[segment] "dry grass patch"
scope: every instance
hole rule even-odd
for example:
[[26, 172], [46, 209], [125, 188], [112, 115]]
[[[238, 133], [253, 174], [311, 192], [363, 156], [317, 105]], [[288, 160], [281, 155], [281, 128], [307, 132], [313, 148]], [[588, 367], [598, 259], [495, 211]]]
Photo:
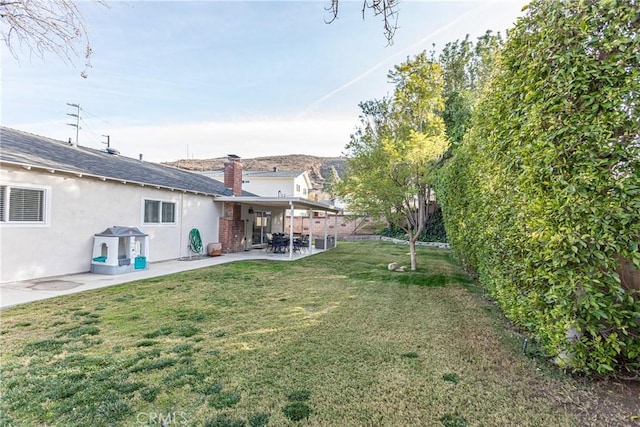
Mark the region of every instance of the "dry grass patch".
[[2, 331], [3, 425], [133, 425], [142, 420], [156, 426], [160, 421], [145, 419], [153, 414], [169, 417], [177, 425], [303, 425], [318, 426], [411, 425], [547, 425], [566, 426], [582, 424], [561, 394], [577, 389], [572, 381], [549, 376], [539, 361], [522, 356], [517, 338], [482, 297], [469, 289], [471, 282], [458, 267], [447, 250], [419, 249], [419, 272], [388, 272], [387, 263], [407, 258], [407, 248], [384, 243], [344, 243], [334, 250], [291, 263], [240, 262], [43, 301], [3, 311]]

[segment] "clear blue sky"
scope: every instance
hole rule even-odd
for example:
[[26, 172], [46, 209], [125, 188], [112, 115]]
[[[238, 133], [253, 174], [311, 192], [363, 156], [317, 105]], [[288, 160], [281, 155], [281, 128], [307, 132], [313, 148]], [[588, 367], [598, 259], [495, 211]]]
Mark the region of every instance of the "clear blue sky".
[[245, 158], [281, 154], [340, 155], [358, 123], [358, 102], [386, 96], [392, 89], [385, 75], [395, 65], [435, 44], [437, 49], [468, 34], [474, 39], [490, 29], [503, 34], [514, 23], [527, 1], [400, 1], [397, 32], [392, 46], [387, 45], [380, 18], [368, 12], [362, 20], [362, 2], [340, 0], [339, 19], [327, 26], [329, 0], [313, 1], [146, 1], [113, 2], [106, 8], [87, 1], [79, 4], [87, 25], [94, 52], [88, 78], [82, 79], [83, 58], [67, 63], [53, 55], [31, 57], [25, 50], [16, 61], [2, 45], [2, 125], [62, 140], [75, 136], [75, 129], [67, 125], [73, 110], [65, 103], [78, 103], [82, 106], [79, 145], [104, 149], [102, 134], [111, 134], [111, 143], [125, 155], [137, 158], [140, 152], [149, 161], [168, 161], [184, 158], [211, 158], [233, 153]]

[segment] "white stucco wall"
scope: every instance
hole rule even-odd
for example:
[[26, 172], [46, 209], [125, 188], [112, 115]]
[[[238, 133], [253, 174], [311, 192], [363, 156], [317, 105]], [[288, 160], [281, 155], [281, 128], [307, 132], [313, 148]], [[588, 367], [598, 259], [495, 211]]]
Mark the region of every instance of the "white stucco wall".
[[[14, 224], [0, 223], [0, 282], [23, 280], [89, 271], [92, 252], [94, 234], [113, 226], [134, 226], [149, 235], [149, 262], [173, 259], [188, 255], [188, 234], [191, 228], [198, 228], [204, 244], [218, 240], [218, 219], [221, 213], [221, 204], [213, 202], [211, 197], [190, 194], [134, 184], [100, 180], [68, 174], [3, 167], [0, 171], [0, 185], [27, 185], [46, 189], [49, 203], [47, 207], [47, 223], [42, 225]], [[176, 203], [176, 224], [143, 224], [144, 198]]]
[[[308, 198], [310, 186], [305, 174], [302, 174], [295, 178], [294, 183], [294, 197]], [[298, 189], [299, 186], [299, 191]]]
[[243, 190], [247, 191], [260, 196], [267, 197], [292, 196], [294, 192], [294, 188], [293, 179], [289, 178], [271, 177], [243, 177], [243, 180], [250, 182], [243, 182]]
[[[214, 203], [212, 198], [203, 196], [186, 193], [181, 195], [182, 199], [181, 222], [181, 235], [183, 240], [180, 245], [180, 257], [188, 256], [189, 252], [188, 243], [189, 233], [192, 228], [197, 228], [200, 233], [203, 245], [203, 252], [207, 251], [205, 246], [209, 243], [219, 242], [219, 219], [222, 214], [223, 203]], [[169, 254], [169, 256], [161, 259], [171, 259], [176, 257]]]
[[[243, 176], [243, 183], [242, 188], [244, 190], [263, 197], [276, 197], [280, 196], [308, 198], [311, 184], [307, 174], [301, 174], [296, 177], [282, 177], [260, 176]], [[224, 182], [224, 177], [216, 172], [202, 172], [200, 173], [220, 182]]]

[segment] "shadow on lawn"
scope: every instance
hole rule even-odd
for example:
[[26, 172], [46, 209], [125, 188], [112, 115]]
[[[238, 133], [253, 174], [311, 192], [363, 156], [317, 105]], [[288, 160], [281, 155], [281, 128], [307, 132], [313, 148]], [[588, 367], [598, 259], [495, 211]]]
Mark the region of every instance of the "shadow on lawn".
[[404, 272], [398, 272], [373, 270], [349, 274], [349, 277], [356, 280], [363, 280], [369, 282], [375, 282], [394, 283], [404, 285], [413, 285], [427, 287], [443, 287], [449, 285], [472, 284], [473, 280], [465, 274], [460, 273], [440, 274], [430, 274], [419, 270], [415, 272], [408, 271]]

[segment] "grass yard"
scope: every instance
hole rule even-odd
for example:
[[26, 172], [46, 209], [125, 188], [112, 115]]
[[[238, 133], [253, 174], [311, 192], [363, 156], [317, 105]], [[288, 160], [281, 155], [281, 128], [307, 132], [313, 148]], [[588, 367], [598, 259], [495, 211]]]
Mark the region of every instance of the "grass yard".
[[255, 261], [239, 262], [37, 302], [3, 311], [1, 328], [2, 410], [0, 425], [50, 425], [71, 426], [144, 425], [233, 426], [514, 426], [633, 425], [632, 415], [595, 395], [587, 385], [556, 374], [540, 360], [521, 354], [522, 340], [456, 265], [449, 251], [419, 248], [418, 272], [389, 272], [386, 267], [392, 261], [408, 264], [408, 248], [381, 242], [341, 243], [335, 250], [294, 262]]

